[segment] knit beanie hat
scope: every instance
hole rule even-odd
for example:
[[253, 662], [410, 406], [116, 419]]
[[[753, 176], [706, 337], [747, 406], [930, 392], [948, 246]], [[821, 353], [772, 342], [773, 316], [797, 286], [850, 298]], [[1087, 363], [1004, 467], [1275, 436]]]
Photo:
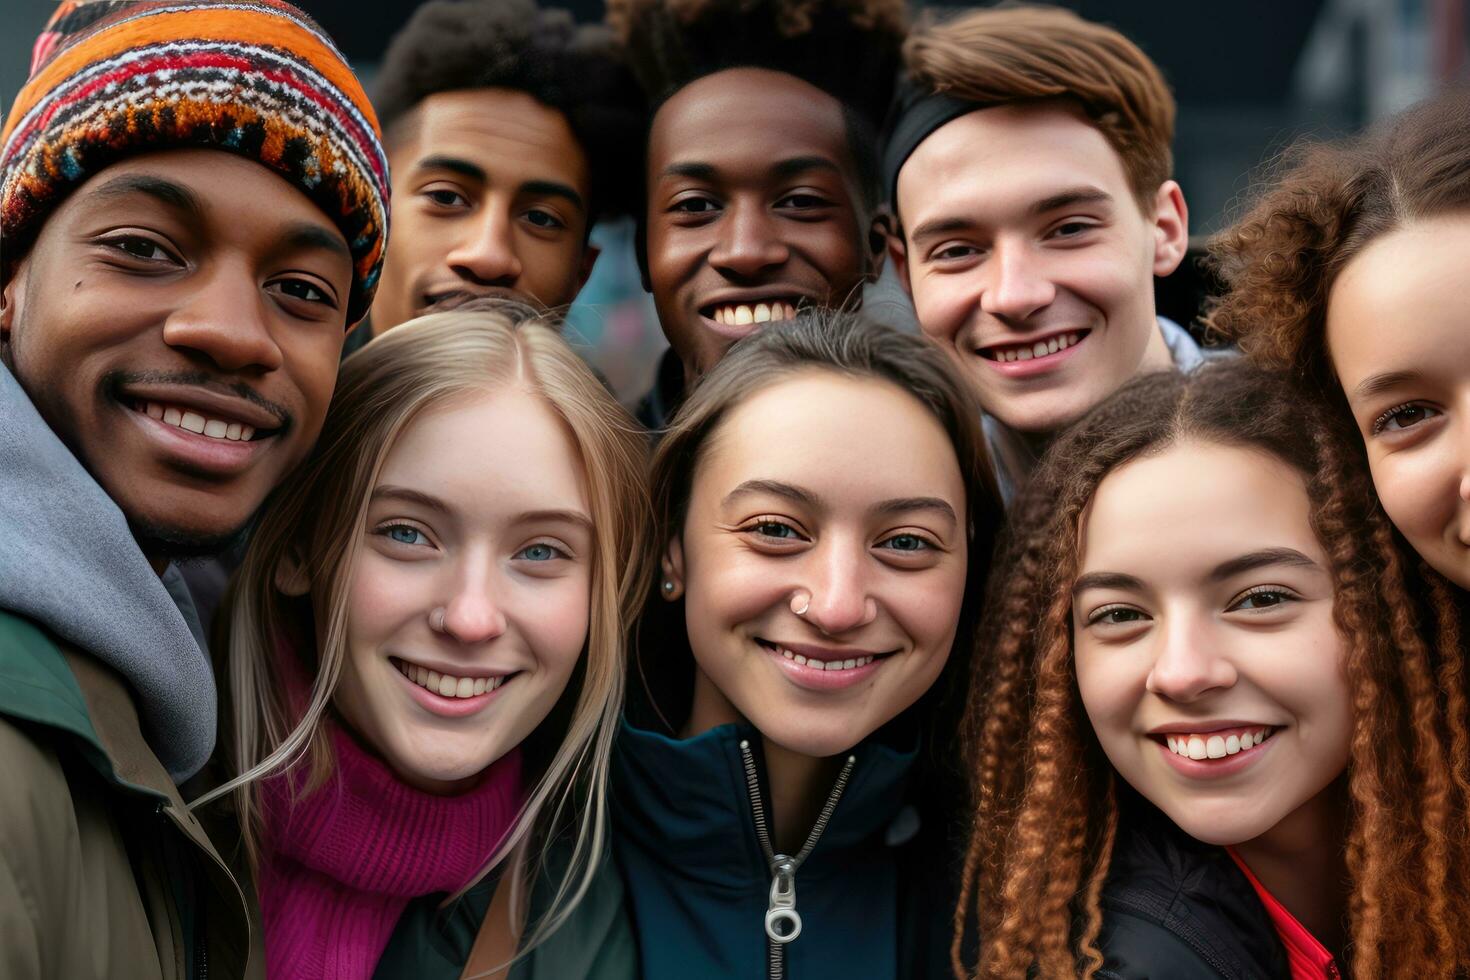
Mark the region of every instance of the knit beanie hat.
[[212, 148], [254, 159], [299, 188], [336, 224], [349, 246], [355, 268], [346, 322], [353, 325], [367, 313], [378, 281], [387, 235], [388, 167], [375, 114], [358, 81], [327, 35], [299, 9], [278, 0], [74, 0], [62, 3], [35, 44], [30, 77], [15, 100], [0, 137], [0, 223], [4, 242], [0, 281], [7, 280], [31, 245], [50, 211], [83, 182], [126, 156], [171, 148]]

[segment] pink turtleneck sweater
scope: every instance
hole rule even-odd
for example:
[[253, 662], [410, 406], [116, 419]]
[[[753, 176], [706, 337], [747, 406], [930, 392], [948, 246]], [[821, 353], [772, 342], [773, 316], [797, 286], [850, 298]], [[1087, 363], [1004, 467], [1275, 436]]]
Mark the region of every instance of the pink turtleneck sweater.
[[435, 796], [408, 786], [336, 725], [330, 725], [337, 762], [333, 776], [315, 791], [292, 802], [291, 788], [305, 785], [305, 764], [263, 783], [266, 855], [257, 875], [269, 980], [369, 980], [397, 922], [410, 899], [460, 889], [484, 866], [514, 821], [522, 800], [519, 749], [497, 760], [474, 790], [454, 797]]

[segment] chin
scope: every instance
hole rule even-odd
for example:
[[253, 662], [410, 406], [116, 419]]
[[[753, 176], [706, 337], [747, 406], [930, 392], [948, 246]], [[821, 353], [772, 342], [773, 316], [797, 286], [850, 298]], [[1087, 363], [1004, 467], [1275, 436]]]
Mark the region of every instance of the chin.
[[778, 725], [769, 727], [757, 724], [763, 736], [788, 751], [812, 758], [827, 758], [848, 752], [862, 741], [868, 733], [849, 730], [843, 731], [832, 731], [805, 729], [787, 731]]

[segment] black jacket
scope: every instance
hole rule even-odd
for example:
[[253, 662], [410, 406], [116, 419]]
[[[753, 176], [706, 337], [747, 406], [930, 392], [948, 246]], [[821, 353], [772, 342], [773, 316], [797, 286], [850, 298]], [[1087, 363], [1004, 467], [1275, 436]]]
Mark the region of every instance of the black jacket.
[[1123, 808], [1109, 874], [1102, 896], [1103, 922], [1099, 943], [1106, 965], [1096, 976], [1110, 980], [1289, 980], [1290, 972], [1285, 952], [1267, 912], [1250, 883], [1223, 847], [1201, 843], [1184, 833], [1155, 808], [1141, 801], [1129, 801]]

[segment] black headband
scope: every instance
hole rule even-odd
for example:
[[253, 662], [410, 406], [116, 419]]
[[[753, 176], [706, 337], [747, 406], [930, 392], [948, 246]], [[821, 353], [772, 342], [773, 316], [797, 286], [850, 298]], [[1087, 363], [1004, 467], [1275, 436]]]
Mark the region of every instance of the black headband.
[[980, 103], [918, 88], [906, 80], [901, 80], [896, 88], [885, 131], [883, 162], [884, 187], [888, 190], [890, 205], [897, 211], [896, 188], [899, 171], [915, 149], [937, 129], [959, 117], [983, 107]]

